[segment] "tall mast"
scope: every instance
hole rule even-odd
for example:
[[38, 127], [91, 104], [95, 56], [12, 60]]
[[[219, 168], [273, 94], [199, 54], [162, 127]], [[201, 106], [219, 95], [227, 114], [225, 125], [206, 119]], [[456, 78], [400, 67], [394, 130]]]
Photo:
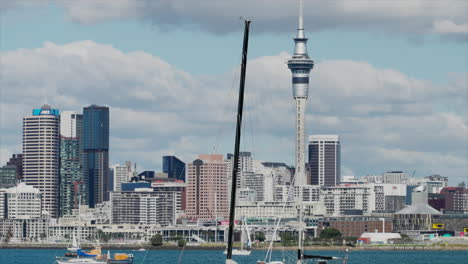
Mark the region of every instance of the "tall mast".
[[237, 175], [239, 168], [239, 153], [241, 134], [242, 117], [243, 109], [244, 94], [245, 84], [245, 79], [247, 59], [248, 44], [249, 32], [250, 21], [246, 20], [245, 21], [244, 38], [243, 42], [242, 59], [241, 70], [240, 83], [238, 103], [237, 118], [236, 132], [235, 143], [234, 160], [232, 173], [231, 196], [230, 204], [229, 225], [228, 241], [227, 256], [226, 263], [235, 263], [232, 259], [233, 240], [234, 230], [235, 212], [237, 181]]

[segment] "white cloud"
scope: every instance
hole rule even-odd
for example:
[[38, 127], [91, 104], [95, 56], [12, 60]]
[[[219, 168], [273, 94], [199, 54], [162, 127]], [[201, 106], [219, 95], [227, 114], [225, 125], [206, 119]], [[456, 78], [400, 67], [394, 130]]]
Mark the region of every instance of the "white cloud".
[[[111, 160], [119, 164], [126, 160], [135, 160], [142, 168], [153, 169], [160, 167], [161, 155], [174, 154], [190, 162], [198, 153], [219, 153], [232, 152], [237, 84], [232, 87], [232, 77], [237, 71], [214, 76], [194, 76], [178, 69], [157, 57], [143, 52], [123, 52], [110, 46], [88, 41], [83, 41], [60, 45], [46, 42], [42, 48], [3, 52], [0, 85], [3, 94], [0, 106], [2, 156], [21, 150], [21, 137], [22, 117], [30, 113], [31, 109], [47, 102], [58, 109], [80, 111], [82, 107], [93, 103], [111, 106]], [[457, 101], [467, 95], [463, 73], [453, 75], [453, 81], [443, 85], [413, 78], [392, 69], [379, 69], [365, 62], [335, 60], [318, 63], [312, 73], [307, 122], [307, 134], [332, 133], [342, 135], [343, 165], [358, 176], [369, 172], [378, 173], [390, 169], [401, 169], [425, 171], [430, 167], [434, 172], [451, 177], [453, 182], [460, 181], [468, 174], [465, 167], [468, 128], [466, 116], [466, 102]], [[291, 163], [294, 155], [293, 104], [290, 85], [290, 74], [284, 63], [289, 53], [250, 60], [248, 70], [243, 149], [253, 151], [257, 159]], [[442, 107], [456, 101], [461, 103], [451, 111], [443, 111]]]
[[433, 22], [433, 29], [436, 33], [447, 34], [452, 34], [450, 33], [457, 34], [468, 34], [468, 23], [464, 24], [455, 24], [453, 21], [449, 20], [438, 20]]
[[[238, 30], [239, 16], [254, 20], [256, 30], [274, 32], [288, 30], [296, 26], [298, 1], [265, 0], [215, 0], [194, 1], [189, 0], [58, 0], [59, 5], [63, 6], [70, 19], [83, 23], [96, 23], [102, 21], [124, 19], [141, 19], [150, 21], [163, 27], [171, 27], [176, 26], [191, 27], [195, 25], [209, 31], [217, 33], [225, 33]], [[336, 0], [330, 1], [310, 0], [305, 2], [306, 27], [310, 30], [318, 30], [342, 28], [347, 29], [362, 29], [367, 28], [376, 31], [396, 32], [424, 34], [428, 32], [445, 33], [446, 29], [458, 31], [468, 23], [466, 11], [468, 7], [467, 1], [453, 0], [438, 1], [416, 0], [376, 1], [370, 0]], [[447, 25], [446, 20], [452, 24]]]

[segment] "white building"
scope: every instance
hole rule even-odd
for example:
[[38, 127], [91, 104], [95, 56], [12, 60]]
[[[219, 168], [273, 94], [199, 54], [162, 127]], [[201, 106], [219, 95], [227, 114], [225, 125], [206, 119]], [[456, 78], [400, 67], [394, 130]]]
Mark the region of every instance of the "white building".
[[121, 191], [122, 189], [121, 190], [122, 183], [127, 183], [132, 176], [131, 168], [130, 168], [126, 165], [121, 166], [120, 164], [116, 164], [112, 166], [111, 167], [111, 168], [113, 172], [113, 180], [114, 186], [113, 191]]
[[40, 191], [32, 186], [27, 185], [24, 183], [20, 183], [16, 186], [6, 190], [6, 218], [11, 219], [36, 219], [41, 218], [42, 214], [41, 205], [41, 195]]
[[4, 219], [5, 217], [5, 195], [6, 197], [5, 193], [7, 189], [4, 189], [0, 188], [0, 219]]
[[361, 178], [362, 181], [368, 183], [372, 183], [379, 184], [383, 183], [383, 176], [381, 175], [366, 175]]
[[369, 186], [349, 185], [351, 186], [342, 186], [326, 187], [322, 187], [320, 195], [325, 205], [328, 215], [339, 216], [345, 214], [347, 210], [361, 210], [365, 214], [369, 213], [373, 211], [370, 196], [373, 191]]
[[59, 155], [60, 151], [59, 147], [60, 139], [60, 117], [58, 109], [53, 109], [48, 105], [44, 105], [39, 109], [34, 109], [32, 115], [23, 118], [23, 179], [25, 183], [39, 189], [42, 195], [43, 205], [43, 210], [48, 212], [54, 218], [58, 217], [59, 207]]
[[[294, 203], [287, 203], [285, 206], [284, 202], [272, 202], [268, 203], [262, 202], [257, 202], [259, 203], [248, 205], [240, 205], [236, 206], [236, 212], [235, 214], [237, 219], [250, 218], [299, 218], [299, 212], [301, 211], [298, 204]], [[303, 203], [303, 216], [324, 215], [326, 214], [326, 208], [322, 202], [310, 202], [308, 203]]]
[[401, 171], [391, 171], [383, 174], [383, 183], [390, 184], [406, 184], [408, 179], [408, 174]]

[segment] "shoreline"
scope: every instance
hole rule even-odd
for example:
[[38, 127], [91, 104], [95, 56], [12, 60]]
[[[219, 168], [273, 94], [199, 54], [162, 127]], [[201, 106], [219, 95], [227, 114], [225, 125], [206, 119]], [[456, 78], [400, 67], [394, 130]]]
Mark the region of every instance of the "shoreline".
[[[343, 251], [348, 248], [351, 252], [354, 251], [468, 251], [468, 245], [450, 245], [446, 246], [440, 245], [377, 245], [373, 246], [369, 245], [350, 247], [342, 246], [305, 246], [304, 249], [308, 251]], [[225, 250], [226, 246], [222, 245], [188, 246], [182, 248], [175, 245], [165, 245], [158, 247], [154, 247], [147, 244], [136, 244], [132, 245], [124, 244], [102, 244], [101, 246], [103, 250], [137, 250], [143, 248], [146, 250], [219, 250]], [[67, 245], [59, 244], [0, 244], [0, 250], [3, 249], [61, 249], [66, 250]], [[280, 250], [293, 251], [297, 250], [297, 247], [293, 247], [273, 246], [274, 250]], [[252, 251], [266, 251], [268, 247], [253, 247]], [[93, 245], [84, 245], [82, 249], [91, 249]]]

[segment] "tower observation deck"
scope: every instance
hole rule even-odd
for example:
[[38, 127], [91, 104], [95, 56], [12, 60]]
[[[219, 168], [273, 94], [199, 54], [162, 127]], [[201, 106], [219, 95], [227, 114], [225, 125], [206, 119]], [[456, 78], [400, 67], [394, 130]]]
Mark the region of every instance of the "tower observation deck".
[[305, 110], [308, 97], [309, 83], [309, 74], [314, 65], [313, 60], [309, 58], [307, 51], [307, 39], [304, 34], [303, 17], [303, 2], [300, 0], [299, 17], [297, 33], [296, 37], [294, 39], [295, 44], [294, 53], [291, 59], [287, 63], [288, 67], [291, 71], [292, 75], [292, 87], [293, 97], [296, 103], [296, 123], [295, 121], [296, 131], [295, 158], [296, 171], [295, 172], [295, 186], [303, 186], [307, 184], [305, 169]]

